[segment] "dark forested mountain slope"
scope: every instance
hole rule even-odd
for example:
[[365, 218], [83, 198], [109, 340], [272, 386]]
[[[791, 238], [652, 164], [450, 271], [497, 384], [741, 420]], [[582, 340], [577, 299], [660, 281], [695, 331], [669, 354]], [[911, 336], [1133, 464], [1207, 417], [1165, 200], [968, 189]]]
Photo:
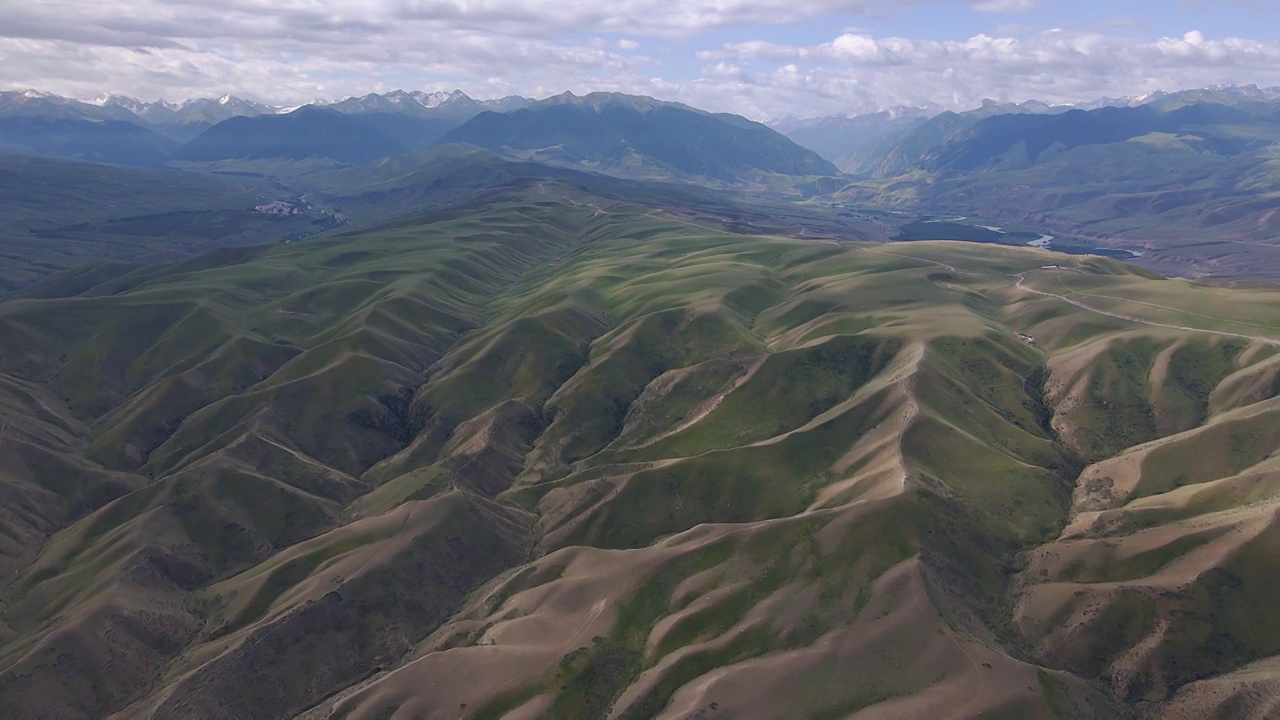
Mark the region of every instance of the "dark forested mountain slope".
[[0, 152], [31, 154], [42, 156], [131, 165], [154, 165], [166, 161], [177, 143], [136, 124], [119, 120], [90, 120], [86, 119], [20, 115], [16, 116], [0, 116]]
[[366, 120], [334, 111], [309, 106], [284, 115], [266, 115], [255, 117], [236, 117], [219, 123], [177, 150], [172, 157], [182, 160], [208, 161], [228, 159], [284, 158], [289, 159], [324, 158], [344, 163], [366, 163], [383, 157], [409, 152], [408, 148]]
[[578, 164], [610, 172], [629, 174], [664, 174], [702, 177], [730, 182], [764, 174], [797, 176], [837, 175], [835, 167], [812, 151], [802, 148], [768, 127], [736, 116], [706, 113], [681, 105], [622, 95], [600, 93], [579, 97], [565, 95], [504, 114], [485, 112], [445, 136], [442, 142], [468, 143], [492, 151], [557, 162]]

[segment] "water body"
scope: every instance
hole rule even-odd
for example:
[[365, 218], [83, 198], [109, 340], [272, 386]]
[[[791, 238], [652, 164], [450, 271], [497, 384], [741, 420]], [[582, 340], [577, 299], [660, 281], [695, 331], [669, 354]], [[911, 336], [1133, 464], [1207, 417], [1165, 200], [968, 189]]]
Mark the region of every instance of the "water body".
[[894, 240], [958, 240], [999, 244], [1016, 244], [1021, 245], [1037, 237], [1038, 233], [1011, 232], [995, 226], [986, 226], [940, 221], [914, 222], [903, 225]]
[[1073, 255], [1096, 255], [1125, 260], [1129, 260], [1141, 256], [1141, 252], [1112, 248], [1097, 247], [1082, 241], [1062, 241], [1056, 236], [1046, 234], [1006, 230], [996, 226], [974, 225], [942, 220], [912, 222], [902, 226], [898, 235], [891, 240], [898, 242], [933, 240], [956, 240], [979, 243], [1015, 246], [1030, 246]]

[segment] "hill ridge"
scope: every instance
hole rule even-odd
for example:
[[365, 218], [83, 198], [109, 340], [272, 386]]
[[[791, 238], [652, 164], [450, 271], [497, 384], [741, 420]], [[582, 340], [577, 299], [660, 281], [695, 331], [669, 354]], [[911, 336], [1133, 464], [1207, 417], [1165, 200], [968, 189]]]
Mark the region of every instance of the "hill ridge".
[[[42, 528], [60, 527], [39, 558], [16, 560], [3, 616], [12, 633], [0, 661], [0, 696], [7, 707], [72, 716], [224, 717], [249, 711], [272, 717], [374, 716], [389, 713], [500, 715], [524, 705], [555, 717], [652, 717], [747, 705], [770, 715], [915, 709], [960, 718], [1003, 707], [1046, 719], [1067, 705], [1081, 718], [1134, 715], [1139, 679], [1160, 707], [1176, 712], [1191, 676], [1171, 674], [1191, 649], [1166, 643], [1150, 672], [1125, 660], [1151, 633], [1136, 619], [1117, 645], [1090, 644], [1125, 673], [1110, 677], [1044, 618], [1056, 608], [1054, 548], [1066, 548], [1074, 494], [1089, 491], [1096, 467], [1156, 439], [1191, 453], [1206, 433], [1231, 432], [1253, 451], [1264, 447], [1237, 418], [1270, 418], [1277, 356], [1263, 343], [1097, 315], [1021, 282], [1031, 273], [1064, 276], [1113, 297], [1140, 299], [1152, 322], [1195, 296], [1197, 312], [1255, 323], [1268, 290], [1201, 293], [1105, 259], [952, 243], [920, 243], [905, 251], [693, 228], [644, 207], [530, 180], [469, 209], [309, 243], [235, 250], [163, 266], [121, 267], [70, 299], [43, 295], [0, 303], [0, 334], [31, 333], [18, 355], [0, 353], [0, 368], [79, 417], [77, 448], [56, 450], [99, 489], [81, 515], [40, 510]], [[114, 651], [152, 685], [37, 662], [48, 647], [76, 659]], [[879, 689], [869, 696], [836, 682], [819, 694], [789, 695], [801, 676], [834, 672], [832, 661], [862, 667]], [[1215, 682], [1271, 653], [1264, 633], [1216, 666]], [[1082, 576], [1072, 582], [1117, 613], [1129, 601]], [[1148, 598], [1171, 628], [1191, 600]], [[1075, 615], [1079, 633], [1107, 633], [1106, 615]], [[1223, 602], [1250, 597], [1258, 577], [1231, 564], [1244, 580]], [[1175, 545], [1164, 551], [1186, 563], [1219, 562]], [[928, 656], [929, 674], [902, 673], [895, 664]], [[1087, 567], [1108, 571], [1103, 546], [1088, 546]], [[1249, 463], [1232, 482], [1268, 487]]]

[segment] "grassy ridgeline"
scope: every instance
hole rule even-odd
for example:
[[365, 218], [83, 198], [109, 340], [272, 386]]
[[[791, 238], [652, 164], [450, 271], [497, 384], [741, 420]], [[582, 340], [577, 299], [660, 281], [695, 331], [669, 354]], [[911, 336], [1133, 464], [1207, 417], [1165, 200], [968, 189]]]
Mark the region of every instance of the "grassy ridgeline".
[[[240, 250], [148, 267], [109, 266], [52, 280], [0, 305], [3, 441], [31, 459], [0, 474], [3, 489], [50, 500], [23, 506], [26, 534], [6, 547], [0, 703], [27, 715], [152, 717], [313, 716], [628, 717], [733, 712], [762, 717], [839, 717], [904, 701], [932, 717], [1119, 717], [1144, 700], [1174, 711], [1215, 702], [1190, 682], [1209, 680], [1235, 697], [1230, 672], [1280, 651], [1280, 632], [1246, 611], [1273, 575], [1265, 502], [1276, 482], [1268, 453], [1280, 389], [1274, 292], [1208, 288], [1150, 276], [1109, 260], [1003, 247], [924, 242], [891, 247], [739, 235], [562, 187], [525, 183], [481, 206], [346, 237]], [[1202, 664], [1194, 638], [1210, 631], [1218, 660]], [[70, 507], [55, 480], [84, 490]], [[129, 662], [95, 664], [106, 653]]]

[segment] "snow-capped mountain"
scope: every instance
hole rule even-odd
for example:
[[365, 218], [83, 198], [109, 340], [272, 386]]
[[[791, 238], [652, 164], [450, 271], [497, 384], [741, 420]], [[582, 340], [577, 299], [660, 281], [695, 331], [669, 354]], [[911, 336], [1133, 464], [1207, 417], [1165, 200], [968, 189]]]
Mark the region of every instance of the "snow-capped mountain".
[[182, 105], [165, 101], [147, 102], [132, 97], [110, 93], [105, 93], [87, 103], [101, 107], [120, 107], [140, 116], [148, 113], [158, 108], [169, 111], [177, 110]]
[[124, 109], [112, 107], [103, 107], [31, 89], [0, 92], [0, 115], [11, 116], [42, 116], [69, 119], [102, 120], [127, 119], [132, 118], [132, 113]]
[[[288, 114], [310, 106], [327, 108], [346, 114], [379, 115], [371, 121], [394, 136], [407, 134], [417, 139], [437, 136], [488, 110], [503, 112], [529, 105], [530, 99], [514, 96], [490, 100], [475, 100], [459, 90], [430, 92], [397, 90], [382, 94], [371, 94], [334, 101], [317, 100], [312, 103], [288, 106], [267, 104], [226, 94], [219, 97], [197, 98], [179, 102], [161, 100], [149, 101], [110, 92], [101, 94], [91, 100], [72, 99], [32, 89], [0, 91], [0, 117], [21, 116], [92, 122], [122, 121], [143, 127], [177, 143], [186, 143], [210, 128], [230, 118]], [[428, 121], [434, 130], [427, 132], [413, 123]]]
[[1230, 105], [1243, 102], [1271, 102], [1280, 100], [1280, 87], [1261, 87], [1255, 84], [1241, 86], [1210, 86], [1203, 88], [1183, 90], [1169, 92], [1160, 90], [1135, 96], [1125, 96], [1117, 98], [1104, 97], [1074, 105], [1079, 109], [1090, 110], [1106, 107], [1134, 107], [1151, 104], [1156, 105], [1167, 103], [1210, 102]]
[[235, 116], [253, 116], [275, 112], [275, 108], [264, 104], [242, 99], [229, 94], [216, 98], [198, 98], [179, 103], [174, 103], [161, 100], [149, 102], [128, 96], [106, 93], [84, 104], [107, 109], [117, 108], [126, 111], [151, 124], [164, 125], [179, 125], [191, 123], [213, 124]]
[[275, 107], [229, 95], [224, 95], [217, 99], [207, 98], [194, 99], [183, 103], [173, 111], [173, 119], [178, 123], [202, 122], [215, 124], [232, 117], [245, 116], [255, 116], [275, 113]]
[[397, 90], [382, 94], [371, 93], [360, 97], [349, 97], [330, 103], [316, 103], [347, 114], [380, 113], [397, 113], [428, 117], [440, 117], [473, 115], [486, 110], [505, 111], [525, 106], [532, 101], [518, 96], [509, 96], [501, 99], [477, 101], [459, 90], [429, 92]]

